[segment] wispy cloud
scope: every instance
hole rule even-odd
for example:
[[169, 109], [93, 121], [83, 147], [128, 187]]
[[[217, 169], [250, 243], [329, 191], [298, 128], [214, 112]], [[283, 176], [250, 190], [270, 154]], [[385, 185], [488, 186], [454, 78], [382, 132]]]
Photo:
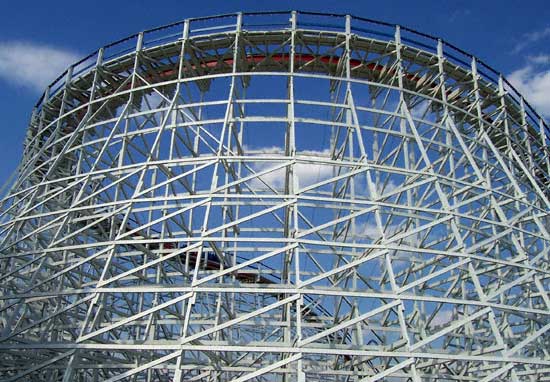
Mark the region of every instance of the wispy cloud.
[[540, 65], [546, 64], [550, 64], [550, 55], [548, 54], [538, 54], [540, 55], [530, 56], [528, 59], [531, 63], [536, 64], [542, 64]]
[[547, 117], [550, 117], [550, 55], [539, 55], [529, 58], [527, 65], [513, 72], [507, 76], [508, 79], [537, 111]]
[[531, 44], [546, 38], [550, 38], [550, 26], [545, 28], [538, 31], [534, 31], [523, 35], [521, 41], [517, 43], [512, 51], [513, 54], [519, 53], [521, 51]]
[[15, 85], [20, 86], [36, 91], [41, 91], [73, 62], [77, 61], [79, 55], [74, 52], [50, 46], [28, 42], [14, 41], [9, 42], [0, 42], [0, 78]]
[[449, 22], [454, 22], [460, 19], [466, 18], [472, 14], [471, 10], [469, 9], [458, 9], [454, 11], [453, 11], [451, 15], [449, 17]]

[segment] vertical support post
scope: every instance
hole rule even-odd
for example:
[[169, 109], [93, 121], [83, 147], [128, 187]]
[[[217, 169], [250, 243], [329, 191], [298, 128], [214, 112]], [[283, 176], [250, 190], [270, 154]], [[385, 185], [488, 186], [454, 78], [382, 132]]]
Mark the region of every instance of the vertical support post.
[[[541, 117], [539, 117], [539, 133], [542, 144], [543, 151], [543, 155], [545, 162], [546, 168], [545, 170], [548, 176], [550, 176], [550, 151], [548, 145], [548, 139], [545, 133], [545, 123]], [[547, 179], [548, 183], [547, 186], [550, 187], [550, 179]]]
[[[204, 249], [205, 235], [208, 230], [209, 221], [213, 199], [213, 193], [218, 184], [218, 170], [222, 159], [221, 158], [224, 147], [224, 141], [226, 133], [230, 129], [229, 124], [235, 123], [231, 120], [233, 113], [234, 101], [236, 90], [236, 79], [239, 56], [240, 39], [242, 27], [242, 12], [236, 13], [236, 20], [235, 39], [233, 47], [233, 61], [230, 86], [228, 94], [226, 109], [223, 123], [219, 138], [219, 142], [216, 154], [218, 158], [214, 166], [212, 179], [210, 186], [210, 193], [207, 197], [206, 207], [203, 221], [201, 229], [201, 239], [197, 242], [198, 246], [191, 284], [192, 286], [198, 279], [198, 273]], [[184, 317], [183, 332], [181, 339], [182, 344], [187, 336], [187, 334], [193, 306], [196, 300], [196, 292], [193, 291], [190, 299], [188, 300]], [[184, 350], [181, 350], [177, 356], [176, 369], [173, 381], [178, 382], [182, 381], [182, 375], [181, 364]]]
[[[79, 129], [88, 119], [92, 110], [92, 103], [95, 98], [96, 91], [100, 78], [100, 72], [103, 61], [104, 48], [100, 48], [98, 51], [98, 55], [96, 61], [96, 68], [94, 73], [94, 77], [91, 88], [89, 100], [86, 112], [79, 124]], [[95, 292], [90, 302], [85, 318], [79, 331], [79, 335], [76, 341], [77, 342], [85, 335], [85, 331], [90, 320], [94, 321], [98, 318], [101, 307], [96, 311], [96, 315], [93, 317], [94, 307], [101, 304], [100, 299], [102, 294]], [[63, 377], [63, 382], [70, 382], [73, 378], [74, 370], [73, 365], [78, 354], [78, 350], [75, 350], [71, 356]], [[103, 267], [99, 282], [101, 282], [105, 277], [114, 255], [115, 248], [113, 244], [108, 247], [109, 254], [108, 258]], [[81, 168], [84, 155], [84, 150], [82, 147], [77, 166], [77, 174], [81, 172], [82, 168]], [[83, 194], [85, 186], [82, 186], [79, 192], [74, 198], [73, 204], [81, 198]], [[88, 182], [90, 178], [91, 172], [90, 172], [85, 182]], [[86, 133], [85, 130], [82, 140], [85, 141]]]

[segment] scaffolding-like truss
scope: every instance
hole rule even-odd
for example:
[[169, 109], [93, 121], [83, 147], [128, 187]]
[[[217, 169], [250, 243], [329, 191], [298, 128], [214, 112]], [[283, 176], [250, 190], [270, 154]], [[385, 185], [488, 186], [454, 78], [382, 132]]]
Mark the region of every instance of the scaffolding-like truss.
[[105, 47], [71, 67], [47, 89], [33, 113], [25, 143], [23, 158], [1, 201], [0, 242], [0, 380], [4, 381], [377, 381], [550, 381], [550, 200], [550, 165], [548, 127], [503, 77], [473, 57], [447, 43], [403, 27], [350, 16], [299, 12], [236, 14], [187, 20], [138, 34]]

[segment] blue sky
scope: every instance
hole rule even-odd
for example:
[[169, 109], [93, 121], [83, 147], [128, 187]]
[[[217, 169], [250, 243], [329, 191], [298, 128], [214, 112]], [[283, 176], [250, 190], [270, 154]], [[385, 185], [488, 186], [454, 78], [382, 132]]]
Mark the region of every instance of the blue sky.
[[344, 13], [401, 24], [442, 38], [475, 55], [510, 78], [539, 112], [550, 118], [550, 2], [545, 0], [515, 1], [508, 0], [474, 1], [403, 1], [399, 0], [373, 1], [330, 1], [326, 0], [304, 1], [230, 1], [212, 0], [190, 1], [90, 1], [82, 2], [74, 1], [35, 1], [3, 2], [0, 17], [0, 109], [1, 118], [0, 161], [0, 184], [4, 182], [20, 160], [23, 139], [30, 113], [44, 86], [64, 70], [69, 63], [84, 56], [105, 44], [139, 31], [186, 18], [231, 12], [261, 10], [288, 10], [292, 9]]

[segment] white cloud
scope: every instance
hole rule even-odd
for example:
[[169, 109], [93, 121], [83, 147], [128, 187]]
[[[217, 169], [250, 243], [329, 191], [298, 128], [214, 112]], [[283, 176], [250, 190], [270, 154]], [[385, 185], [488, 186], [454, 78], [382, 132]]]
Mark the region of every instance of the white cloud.
[[[331, 177], [333, 169], [332, 166], [315, 163], [297, 163], [294, 167], [295, 174], [298, 179], [299, 187], [303, 188]], [[281, 191], [284, 189], [286, 168], [282, 168], [266, 174], [260, 177], [263, 181], [276, 190]], [[276, 167], [277, 164], [267, 162], [255, 166], [254, 170], [257, 172], [266, 170], [270, 168]], [[257, 179], [253, 183], [255, 187], [265, 188], [264, 184]]]
[[260, 147], [257, 148], [249, 146], [245, 144], [244, 146], [243, 144], [243, 149], [245, 153], [264, 154], [277, 154], [284, 155], [284, 148], [280, 147], [281, 146]]
[[[369, 222], [357, 224], [356, 229], [357, 235], [359, 239], [364, 238], [375, 241], [379, 240], [382, 236], [382, 233], [374, 221], [369, 221]], [[390, 239], [395, 236], [403, 234], [403, 230], [397, 225], [390, 225], [383, 228], [386, 239]], [[412, 234], [399, 240], [401, 242], [405, 245], [412, 246], [414, 247], [419, 245], [418, 234]]]
[[[378, 227], [374, 222], [367, 222], [369, 223], [359, 224], [357, 227], [357, 231], [360, 236], [364, 235], [365, 236], [369, 239], [373, 240], [377, 240], [381, 238], [382, 234], [381, 230]], [[394, 231], [396, 227], [391, 227], [389, 231]]]
[[[321, 163], [310, 162], [310, 163], [299, 162], [294, 165], [294, 172], [298, 180], [299, 187], [303, 188], [329, 178], [333, 176], [333, 166]], [[257, 179], [252, 182], [253, 187], [262, 189], [266, 188], [265, 183], [276, 190], [281, 191], [284, 189], [285, 181], [286, 168], [280, 168], [259, 177], [264, 183]], [[250, 152], [273, 155], [284, 155], [283, 149], [275, 146], [269, 147], [252, 148], [245, 146], [245, 152]], [[310, 157], [313, 159], [327, 159], [330, 155], [329, 150], [318, 151], [310, 150], [303, 150], [297, 154]], [[258, 162], [253, 168], [255, 172], [261, 172], [279, 166], [280, 163], [269, 162]]]
[[73, 52], [49, 46], [26, 42], [0, 42], [0, 78], [17, 85], [32, 89], [33, 90], [41, 91], [56, 78], [72, 63], [76, 62], [80, 56]]
[[531, 63], [538, 64], [550, 64], [550, 55], [546, 54], [538, 54], [540, 55], [533, 56], [529, 56], [528, 59]]
[[399, 186], [392, 180], [391, 179], [384, 185], [383, 183], [379, 183], [376, 185], [377, 191], [379, 195], [385, 195], [393, 193]]
[[[337, 167], [328, 164], [304, 161], [295, 164], [294, 171], [298, 179], [299, 188], [304, 188], [339, 175]], [[265, 189], [266, 187], [265, 183], [276, 190], [281, 191], [284, 189], [285, 181], [286, 168], [280, 168], [254, 179], [251, 184], [254, 188]], [[253, 148], [244, 144], [244, 153], [258, 155], [264, 154], [270, 156], [277, 155], [284, 156], [284, 152], [283, 148], [276, 146], [270, 146]], [[322, 151], [312, 150], [300, 150], [297, 155], [310, 158], [314, 160], [324, 160], [330, 158], [331, 152], [328, 148]], [[378, 197], [392, 193], [398, 186], [391, 178], [384, 187], [384, 182], [380, 182], [376, 186]], [[262, 172], [279, 166], [281, 162], [259, 161], [253, 165], [254, 172]], [[358, 193], [368, 193], [366, 179], [363, 174], [356, 178], [355, 186]]]
[[530, 44], [539, 41], [548, 37], [550, 37], [550, 26], [549, 26], [541, 30], [528, 33], [523, 35], [521, 42], [517, 43], [511, 53], [516, 54], [521, 51], [525, 48]]
[[434, 326], [439, 326], [444, 325], [450, 322], [453, 318], [453, 311], [451, 310], [445, 309], [447, 310], [441, 309], [432, 320], [431, 323]]
[[537, 41], [544, 38], [549, 37], [550, 37], [550, 26], [547, 27], [539, 31], [535, 31], [527, 34], [525, 36], [528, 41]]
[[535, 64], [541, 61], [543, 56], [538, 56], [538, 58], [531, 62], [526, 66], [511, 73], [507, 78], [512, 84], [538, 112], [546, 116], [550, 116], [550, 67], [541, 68]]

